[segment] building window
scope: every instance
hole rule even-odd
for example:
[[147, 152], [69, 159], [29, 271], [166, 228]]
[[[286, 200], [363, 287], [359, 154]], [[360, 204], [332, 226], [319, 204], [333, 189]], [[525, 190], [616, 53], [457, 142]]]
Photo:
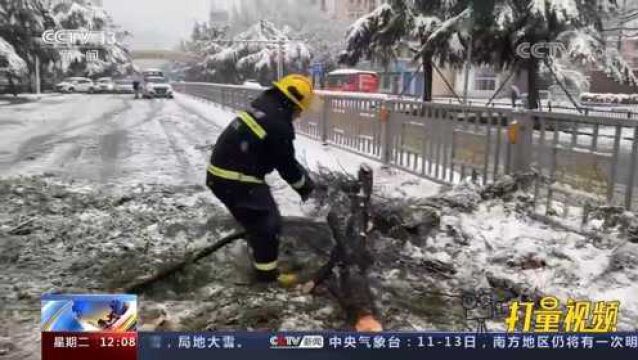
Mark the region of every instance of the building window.
[[496, 78], [494, 77], [484, 78], [486, 77], [477, 77], [474, 81], [474, 90], [488, 91], [492, 91], [496, 90]]
[[474, 89], [480, 91], [495, 91], [496, 89], [497, 77], [493, 70], [485, 67], [477, 68], [476, 74], [474, 80]]
[[496, 77], [476, 77], [475, 80], [475, 90], [484, 91], [495, 91], [496, 89]]

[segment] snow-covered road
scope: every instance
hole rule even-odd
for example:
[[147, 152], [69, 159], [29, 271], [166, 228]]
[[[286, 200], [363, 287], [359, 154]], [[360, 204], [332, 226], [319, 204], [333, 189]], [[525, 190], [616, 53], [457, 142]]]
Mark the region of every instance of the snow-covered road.
[[202, 179], [202, 166], [205, 161], [204, 152], [197, 149], [208, 139], [214, 139], [221, 129], [214, 123], [206, 120], [173, 101], [135, 101], [130, 96], [108, 95], [91, 96], [76, 94], [54, 97], [38, 102], [5, 107], [0, 116], [0, 130], [7, 135], [0, 144], [0, 172], [6, 175], [52, 173], [63, 177], [85, 179], [101, 183], [129, 183], [133, 181], [148, 183], [192, 183]]

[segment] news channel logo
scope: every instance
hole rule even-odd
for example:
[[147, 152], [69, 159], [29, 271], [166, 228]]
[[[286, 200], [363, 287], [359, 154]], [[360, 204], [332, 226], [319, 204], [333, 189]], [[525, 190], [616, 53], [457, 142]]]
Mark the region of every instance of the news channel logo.
[[322, 335], [310, 335], [278, 334], [270, 338], [270, 349], [324, 349], [324, 339]]
[[67, 47], [71, 48], [94, 47], [98, 46], [105, 47], [116, 45], [118, 42], [117, 33], [110, 31], [95, 31], [72, 29], [61, 29], [57, 30], [47, 30], [43, 32], [40, 39], [42, 44], [46, 46], [57, 47]]
[[41, 297], [41, 332], [120, 332], [135, 331], [138, 320], [137, 296], [133, 295], [111, 295], [83, 294], [52, 294]]

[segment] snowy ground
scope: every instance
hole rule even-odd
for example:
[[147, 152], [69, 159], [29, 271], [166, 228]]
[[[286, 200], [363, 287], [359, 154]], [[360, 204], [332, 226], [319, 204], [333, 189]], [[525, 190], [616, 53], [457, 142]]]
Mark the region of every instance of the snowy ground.
[[[211, 104], [181, 95], [173, 100], [135, 101], [129, 96], [99, 95], [62, 95], [30, 103], [1, 106], [0, 118], [0, 163], [0, 287], [0, 354], [12, 359], [39, 359], [38, 340], [39, 295], [48, 291], [109, 291], [157, 270], [232, 230], [233, 223], [202, 184], [210, 146], [233, 114]], [[373, 247], [378, 259], [371, 276], [383, 323], [390, 330], [474, 330], [477, 324], [466, 320], [459, 299], [448, 296], [485, 287], [516, 293], [557, 295], [563, 301], [568, 298], [622, 301], [618, 330], [634, 330], [638, 321], [638, 246], [615, 235], [593, 239], [532, 220], [520, 209], [526, 202], [523, 193], [508, 199], [481, 199], [479, 188], [466, 184], [438, 196], [440, 186], [398, 171], [382, 169], [374, 163], [377, 200], [401, 206], [402, 197], [426, 198], [442, 205], [439, 227], [431, 233], [375, 233]], [[245, 278], [248, 266], [244, 246], [239, 242], [140, 295], [143, 329], [324, 329], [345, 328], [344, 317], [333, 298], [323, 291], [311, 296], [296, 290], [252, 287]], [[282, 259], [302, 269], [312, 268], [325, 258], [329, 239], [320, 218], [288, 225], [282, 241]], [[321, 166], [353, 173], [364, 159], [350, 153], [326, 147], [300, 136], [296, 143], [299, 160], [315, 170]], [[306, 205], [302, 206], [296, 194], [275, 175], [268, 179], [287, 219], [309, 213]], [[489, 321], [490, 330], [502, 328], [503, 321]], [[424, 221], [417, 215], [412, 221], [418, 226]]]

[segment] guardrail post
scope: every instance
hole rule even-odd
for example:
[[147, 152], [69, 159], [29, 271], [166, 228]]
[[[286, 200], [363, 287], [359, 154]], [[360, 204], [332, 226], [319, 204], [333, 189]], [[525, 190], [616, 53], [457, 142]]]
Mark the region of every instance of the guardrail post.
[[325, 96], [323, 99], [323, 103], [321, 117], [321, 125], [320, 123], [321, 129], [321, 140], [323, 145], [328, 145], [328, 127], [329, 129], [328, 123], [329, 119], [328, 115], [331, 105], [331, 100], [329, 96]]
[[222, 109], [225, 108], [225, 93], [224, 89], [220, 89], [221, 100], [220, 105], [220, 106]]
[[531, 168], [533, 144], [533, 130], [534, 124], [533, 117], [531, 112], [526, 111], [524, 112], [513, 112], [514, 121], [510, 125], [508, 130], [509, 140], [512, 145], [511, 171], [515, 173], [528, 171]]
[[390, 124], [391, 118], [390, 114], [391, 114], [386, 101], [381, 102], [381, 107], [379, 111], [379, 121], [381, 122], [382, 134], [382, 142], [381, 147], [382, 161], [384, 166], [388, 166], [392, 157], [391, 140], [392, 142], [392, 125]]

